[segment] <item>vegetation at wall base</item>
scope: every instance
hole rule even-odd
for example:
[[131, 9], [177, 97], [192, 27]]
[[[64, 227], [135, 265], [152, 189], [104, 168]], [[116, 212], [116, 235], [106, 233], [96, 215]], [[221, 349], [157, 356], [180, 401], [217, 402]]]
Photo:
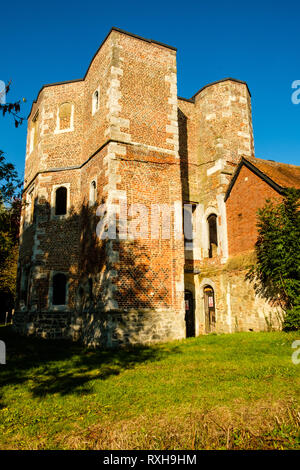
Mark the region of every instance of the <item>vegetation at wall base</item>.
[[284, 321], [283, 327], [284, 331], [299, 331], [300, 329], [300, 305], [296, 305], [296, 306], [289, 310], [287, 310]]

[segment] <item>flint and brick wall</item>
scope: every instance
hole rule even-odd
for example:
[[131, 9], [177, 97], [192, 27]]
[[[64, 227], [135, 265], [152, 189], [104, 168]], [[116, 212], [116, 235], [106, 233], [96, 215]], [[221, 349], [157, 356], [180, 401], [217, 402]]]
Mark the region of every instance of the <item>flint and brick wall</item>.
[[[44, 86], [29, 115], [24, 188], [24, 201], [32, 191], [35, 206], [34, 219], [30, 221], [27, 207], [23, 208], [21, 222], [21, 240], [18, 277], [18, 294], [25, 269], [31, 268], [27, 303], [18, 299], [14, 327], [24, 333], [48, 337], [66, 337], [83, 340], [86, 344], [113, 347], [123, 344], [143, 343], [183, 338], [186, 333], [184, 303], [184, 290], [188, 288], [195, 294], [196, 335], [204, 332], [203, 307], [203, 279], [208, 268], [222, 266], [229, 257], [227, 234], [228, 227], [230, 253], [234, 254], [253, 245], [254, 235], [249, 242], [236, 234], [238, 218], [235, 205], [242, 191], [234, 189], [226, 207], [224, 197], [228, 184], [241, 155], [250, 156], [254, 154], [250, 95], [246, 83], [228, 79], [206, 86], [190, 100], [177, 99], [176, 51], [170, 47], [113, 29], [95, 55], [84, 78], [76, 81]], [[237, 323], [239, 329], [261, 329], [263, 314], [251, 288], [243, 295], [245, 287], [242, 273], [221, 273], [207, 280], [215, 285], [217, 305], [217, 332], [233, 332]], [[184, 252], [183, 239], [172, 237], [166, 240], [160, 230], [158, 239], [150, 238], [150, 225], [152, 204], [172, 206], [189, 202], [196, 204], [200, 215], [195, 248], [190, 254]], [[122, 203], [143, 204], [148, 216], [147, 225], [148, 237], [137, 240], [102, 240], [95, 234], [100, 219], [95, 209], [102, 204], [106, 226], [110, 226], [113, 218], [112, 205]], [[56, 271], [67, 274], [67, 305], [55, 307], [51, 303], [52, 276]], [[218, 248], [213, 259], [208, 259], [207, 216], [216, 212], [218, 224]], [[68, 213], [66, 217], [54, 217], [55, 188], [61, 185], [68, 189]], [[71, 129], [58, 129], [59, 108], [64, 102], [71, 111]], [[97, 203], [91, 207], [89, 202], [90, 184], [96, 180]], [[99, 94], [99, 108], [93, 113], [92, 100], [96, 89]], [[249, 190], [243, 200], [245, 204], [251, 199]], [[138, 214], [130, 214], [129, 224]], [[243, 235], [250, 228], [245, 224]]]
[[[99, 221], [95, 214], [98, 204], [105, 204], [107, 224], [111, 222], [110, 204], [119, 203], [126, 197], [128, 205], [135, 203], [145, 204], [151, 215], [151, 204], [172, 204], [181, 200], [181, 179], [178, 148], [176, 63], [176, 51], [171, 48], [132, 37], [113, 30], [95, 56], [83, 80], [44, 87], [32, 109], [29, 119], [29, 131], [36, 116], [35, 146], [31, 151], [30, 136], [27, 144], [24, 200], [33, 188], [35, 204], [35, 220], [24, 224], [28, 209], [24, 208], [22, 218], [19, 279], [25, 264], [31, 267], [28, 306], [19, 303], [15, 324], [19, 330], [47, 337], [71, 336], [74, 340], [80, 337], [87, 343], [111, 346], [121, 343], [153, 341], [183, 337], [185, 333], [183, 299], [184, 290], [183, 273], [183, 240], [163, 240], [160, 232], [158, 240], [99, 240], [96, 235], [96, 228]], [[51, 306], [51, 277], [54, 272], [65, 272], [68, 277], [68, 303], [65, 308]], [[67, 217], [53, 218], [54, 190], [61, 185], [67, 186], [69, 204]], [[64, 103], [70, 103], [73, 114], [73, 128], [66, 132], [58, 130], [59, 106]], [[97, 205], [89, 208], [89, 192], [92, 179], [97, 181]], [[99, 92], [99, 109], [92, 114], [92, 97], [96, 88]], [[92, 300], [85, 295], [92, 289]]]

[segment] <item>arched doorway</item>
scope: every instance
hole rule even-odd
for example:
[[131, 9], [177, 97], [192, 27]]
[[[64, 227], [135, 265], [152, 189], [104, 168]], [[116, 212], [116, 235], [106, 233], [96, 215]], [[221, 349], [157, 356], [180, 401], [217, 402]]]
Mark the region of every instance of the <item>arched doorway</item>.
[[215, 327], [216, 320], [215, 309], [215, 300], [214, 291], [212, 287], [210, 286], [205, 286], [204, 289], [204, 299], [205, 321], [205, 332], [208, 333], [214, 331]]
[[186, 332], [186, 337], [194, 337], [195, 335], [195, 321], [194, 302], [193, 295], [191, 291], [187, 290], [185, 292], [185, 312]]

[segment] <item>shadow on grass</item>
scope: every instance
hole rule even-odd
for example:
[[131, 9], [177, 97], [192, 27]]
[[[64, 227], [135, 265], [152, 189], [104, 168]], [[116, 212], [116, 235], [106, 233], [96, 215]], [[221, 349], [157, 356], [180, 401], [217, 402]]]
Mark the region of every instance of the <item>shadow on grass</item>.
[[[167, 351], [155, 346], [140, 346], [130, 347], [114, 350], [86, 349], [82, 345], [63, 340], [44, 340], [36, 338], [23, 337], [15, 334], [10, 327], [0, 329], [0, 339], [6, 342], [7, 354], [6, 365], [1, 366], [0, 373], [0, 389], [7, 385], [11, 386], [25, 384], [33, 396], [41, 397], [50, 394], [59, 394], [63, 395], [92, 393], [93, 389], [92, 381], [96, 379], [105, 380], [114, 375], [120, 375], [124, 370], [132, 369], [139, 364], [147, 362], [160, 360], [168, 354], [178, 353], [176, 345]], [[0, 410], [3, 406], [2, 399], [6, 397], [0, 395]]]

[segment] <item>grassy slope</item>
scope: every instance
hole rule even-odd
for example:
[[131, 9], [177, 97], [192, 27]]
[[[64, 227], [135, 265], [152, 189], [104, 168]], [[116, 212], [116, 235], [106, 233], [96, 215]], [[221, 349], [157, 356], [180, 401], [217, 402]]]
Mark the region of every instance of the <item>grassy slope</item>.
[[0, 338], [7, 343], [7, 365], [0, 365], [0, 449], [175, 449], [228, 448], [232, 449], [259, 448], [278, 449], [299, 448], [299, 429], [300, 417], [297, 399], [300, 395], [299, 366], [291, 362], [292, 343], [300, 334], [279, 332], [265, 333], [241, 333], [229, 335], [212, 335], [154, 346], [115, 351], [86, 350], [74, 344], [15, 337], [9, 327], [0, 327]]

